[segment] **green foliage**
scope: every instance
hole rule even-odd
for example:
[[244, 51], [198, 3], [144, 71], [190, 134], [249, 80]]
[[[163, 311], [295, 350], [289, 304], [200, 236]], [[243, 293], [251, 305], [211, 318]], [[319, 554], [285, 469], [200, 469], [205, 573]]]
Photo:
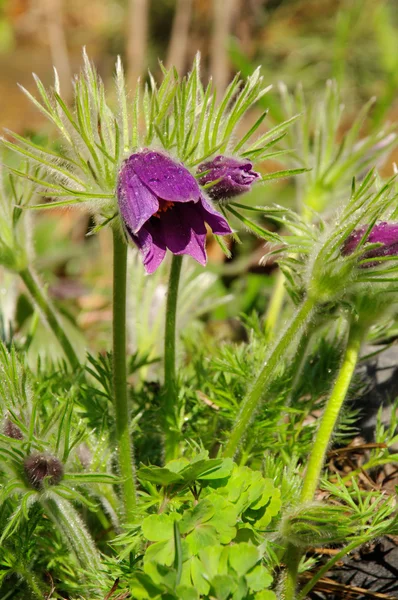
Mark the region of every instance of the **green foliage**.
[[[144, 554], [142, 571], [136, 573], [130, 585], [134, 597], [141, 598], [163, 597], [188, 598], [258, 598], [272, 583], [272, 576], [264, 564], [267, 553], [267, 529], [271, 522], [278, 514], [281, 506], [279, 490], [275, 488], [271, 480], [263, 478], [260, 473], [245, 467], [235, 467], [230, 459], [207, 459], [203, 453], [196, 456], [193, 461], [177, 460], [167, 464], [165, 468], [148, 467], [139, 469], [138, 475], [143, 482], [155, 483], [163, 488], [163, 499], [158, 513], [146, 517], [141, 524], [143, 538], [150, 543]], [[274, 598], [274, 594], [268, 590], [269, 599]]]

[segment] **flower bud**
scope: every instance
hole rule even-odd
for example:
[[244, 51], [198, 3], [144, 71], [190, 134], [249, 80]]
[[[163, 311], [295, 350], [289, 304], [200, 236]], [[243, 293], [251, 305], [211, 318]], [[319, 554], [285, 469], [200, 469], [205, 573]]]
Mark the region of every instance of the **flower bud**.
[[4, 423], [3, 430], [4, 435], [11, 438], [21, 440], [23, 439], [23, 434], [19, 427], [8, 418], [7, 418]]
[[31, 486], [37, 490], [42, 490], [44, 486], [44, 480], [46, 480], [47, 485], [57, 485], [62, 480], [64, 473], [64, 469], [62, 463], [55, 457], [51, 455], [42, 453], [35, 453], [25, 458], [24, 463], [24, 471], [27, 479]]
[[[381, 222], [373, 227], [366, 240], [364, 248], [364, 252], [360, 259], [367, 259], [390, 256], [396, 256], [398, 259], [398, 223]], [[343, 255], [349, 255], [354, 252], [367, 230], [368, 226], [364, 225], [354, 230], [346, 240], [341, 251]], [[383, 244], [379, 247], [366, 251], [366, 243], [378, 243]], [[376, 260], [360, 265], [363, 267], [372, 267], [381, 263]]]
[[244, 193], [250, 191], [253, 182], [261, 176], [252, 169], [252, 163], [248, 160], [240, 160], [220, 155], [212, 160], [201, 164], [198, 169], [198, 173], [206, 173], [197, 180], [203, 186], [212, 182], [216, 182], [215, 184], [208, 187], [206, 191], [211, 198], [216, 201], [222, 201]]

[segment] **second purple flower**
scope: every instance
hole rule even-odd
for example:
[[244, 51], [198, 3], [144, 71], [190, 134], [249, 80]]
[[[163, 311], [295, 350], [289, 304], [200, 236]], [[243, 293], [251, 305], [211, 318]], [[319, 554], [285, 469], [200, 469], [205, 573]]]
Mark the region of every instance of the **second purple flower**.
[[117, 192], [119, 209], [126, 231], [141, 252], [145, 268], [148, 273], [154, 272], [163, 260], [168, 249], [175, 255], [188, 254], [204, 266], [207, 261], [205, 248], [207, 223], [215, 234], [224, 235], [232, 233], [228, 223], [206, 200], [195, 179], [187, 169], [167, 156], [155, 151], [145, 150], [131, 155], [124, 163], [119, 173]]
[[[383, 244], [379, 247], [366, 251], [366, 244], [363, 252], [362, 259], [380, 258], [389, 256], [398, 258], [398, 223], [384, 222], [380, 222], [373, 227], [368, 236], [366, 242], [369, 243], [378, 243]], [[349, 255], [353, 253], [362, 239], [366, 232], [368, 227], [365, 225], [354, 230], [347, 239], [344, 244], [342, 251], [343, 255]], [[363, 264], [362, 267], [371, 267], [380, 263], [380, 261], [375, 260]]]
[[251, 187], [255, 180], [260, 177], [259, 173], [253, 170], [253, 165], [249, 160], [237, 159], [220, 155], [211, 160], [203, 163], [198, 167], [198, 173], [205, 173], [199, 179], [200, 185], [205, 185], [212, 182], [217, 182], [206, 190], [209, 196], [216, 201], [222, 201], [250, 191]]

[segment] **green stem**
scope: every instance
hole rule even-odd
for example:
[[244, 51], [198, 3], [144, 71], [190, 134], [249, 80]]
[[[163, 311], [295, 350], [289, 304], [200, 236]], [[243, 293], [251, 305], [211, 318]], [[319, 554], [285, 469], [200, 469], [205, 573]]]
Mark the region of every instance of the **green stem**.
[[68, 541], [82, 568], [97, 571], [101, 568], [100, 557], [93, 540], [82, 520], [79, 514], [69, 501], [54, 495], [54, 497], [41, 500], [41, 503], [48, 517], [52, 520], [63, 536]]
[[136, 507], [136, 496], [135, 473], [129, 426], [130, 419], [128, 405], [126, 350], [126, 286], [127, 264], [127, 244], [117, 229], [113, 229], [113, 386], [119, 466], [122, 483], [125, 518], [127, 522], [133, 521]]
[[275, 370], [283, 359], [285, 353], [302, 328], [306, 326], [313, 313], [315, 305], [315, 300], [309, 297], [305, 301], [296, 313], [293, 319], [286, 330], [281, 337], [264, 365], [247, 396], [243, 400], [241, 408], [224, 451], [224, 457], [233, 457], [254, 415], [260, 401]]
[[[311, 453], [303, 483], [300, 499], [302, 504], [312, 501], [317, 488], [326, 453], [343, 403], [348, 391], [349, 386], [357, 363], [362, 340], [366, 331], [362, 326], [351, 323], [349, 331], [347, 345], [339, 373], [324, 411]], [[302, 553], [301, 549], [289, 544], [285, 553], [286, 575], [284, 586], [284, 600], [295, 600], [296, 592], [298, 569]]]
[[285, 295], [285, 288], [284, 284], [285, 280], [284, 275], [280, 269], [277, 274], [275, 282], [267, 310], [264, 322], [264, 328], [270, 337], [271, 338], [274, 336], [276, 327], [278, 323]]
[[72, 368], [76, 370], [80, 368], [80, 361], [57, 316], [53, 306], [48, 297], [43, 292], [35, 277], [28, 267], [18, 272], [19, 273], [34, 302], [37, 306], [55, 335], [67, 358]]
[[20, 574], [25, 580], [33, 595], [40, 600], [44, 599], [44, 595], [42, 591], [38, 585], [35, 579], [35, 578], [28, 568], [22, 568], [18, 571]]
[[166, 309], [165, 334], [164, 363], [164, 390], [165, 412], [165, 458], [166, 462], [177, 457], [179, 444], [179, 434], [176, 415], [176, 407], [178, 403], [178, 387], [176, 373], [176, 316], [179, 284], [182, 262], [182, 256], [173, 255], [169, 280]]
[[321, 567], [314, 576], [305, 586], [300, 592], [296, 600], [305, 600], [308, 594], [322, 577], [325, 574], [339, 561], [345, 556], [360, 546], [361, 546], [375, 537], [373, 533], [371, 536], [363, 536], [362, 538], [358, 538], [346, 546], [339, 552], [333, 556], [330, 560]]
[[363, 328], [357, 324], [351, 324], [348, 336], [348, 340], [342, 364], [339, 373], [324, 411], [311, 453], [305, 476], [301, 494], [301, 502], [311, 501], [316, 491], [324, 461], [334, 428], [349, 387], [357, 363], [361, 345], [365, 332]]

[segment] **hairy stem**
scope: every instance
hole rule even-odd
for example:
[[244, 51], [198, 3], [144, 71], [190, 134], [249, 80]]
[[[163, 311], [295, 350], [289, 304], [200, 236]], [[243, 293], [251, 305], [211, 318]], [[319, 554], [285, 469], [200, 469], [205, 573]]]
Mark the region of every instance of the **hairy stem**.
[[22, 568], [18, 570], [18, 571], [22, 577], [26, 582], [31, 591], [33, 596], [39, 600], [42, 600], [44, 596], [42, 591], [39, 586], [34, 576], [31, 571], [27, 568]]
[[164, 362], [164, 387], [165, 391], [164, 395], [165, 407], [165, 458], [166, 462], [175, 458], [178, 454], [179, 436], [176, 415], [176, 409], [178, 397], [178, 388], [176, 372], [176, 316], [179, 284], [182, 262], [182, 256], [173, 255], [169, 280], [166, 310], [165, 333]]
[[127, 522], [133, 521], [136, 505], [136, 492], [134, 463], [129, 428], [129, 417], [127, 383], [126, 338], [126, 286], [127, 264], [127, 245], [118, 230], [114, 229], [113, 234], [113, 387], [119, 467], [122, 480], [122, 484], [125, 518]]
[[31, 270], [28, 267], [18, 272], [30, 294], [35, 304], [38, 308], [56, 337], [66, 356], [72, 368], [77, 371], [80, 367], [80, 361], [57, 316], [54, 308], [50, 300], [44, 293]]
[[285, 277], [280, 269], [277, 274], [275, 282], [270, 299], [267, 310], [264, 322], [264, 328], [270, 337], [271, 338], [275, 335], [275, 331], [279, 320], [283, 304], [285, 293], [285, 287], [284, 285]]
[[[312, 500], [317, 488], [326, 453], [343, 403], [347, 393], [358, 359], [361, 343], [366, 332], [360, 325], [351, 323], [349, 331], [348, 339], [341, 367], [323, 414], [315, 439], [306, 471], [300, 498], [302, 505]], [[295, 600], [296, 594], [298, 568], [302, 553], [301, 549], [289, 544], [285, 555], [286, 573], [284, 595], [284, 600]]]
[[278, 365], [282, 360], [287, 350], [295, 340], [299, 333], [308, 323], [313, 313], [315, 305], [315, 301], [309, 297], [304, 302], [294, 316], [288, 327], [282, 335], [269, 356], [249, 392], [243, 400], [240, 411], [236, 420], [225, 449], [224, 454], [225, 457], [233, 457], [235, 454], [243, 438], [273, 375]]
[[357, 324], [351, 324], [348, 336], [348, 340], [342, 364], [337, 378], [334, 385], [329, 399], [327, 402], [311, 453], [304, 480], [303, 487], [301, 493], [301, 500], [303, 503], [312, 500], [316, 490], [324, 462], [325, 456], [343, 403], [345, 398], [357, 363], [361, 345], [365, 332], [362, 327]]
[[76, 510], [69, 501], [55, 496], [52, 498], [43, 499], [41, 503], [47, 515], [54, 523], [69, 544], [83, 569], [91, 569], [95, 571], [100, 569], [100, 557], [93, 540], [91, 536]]

